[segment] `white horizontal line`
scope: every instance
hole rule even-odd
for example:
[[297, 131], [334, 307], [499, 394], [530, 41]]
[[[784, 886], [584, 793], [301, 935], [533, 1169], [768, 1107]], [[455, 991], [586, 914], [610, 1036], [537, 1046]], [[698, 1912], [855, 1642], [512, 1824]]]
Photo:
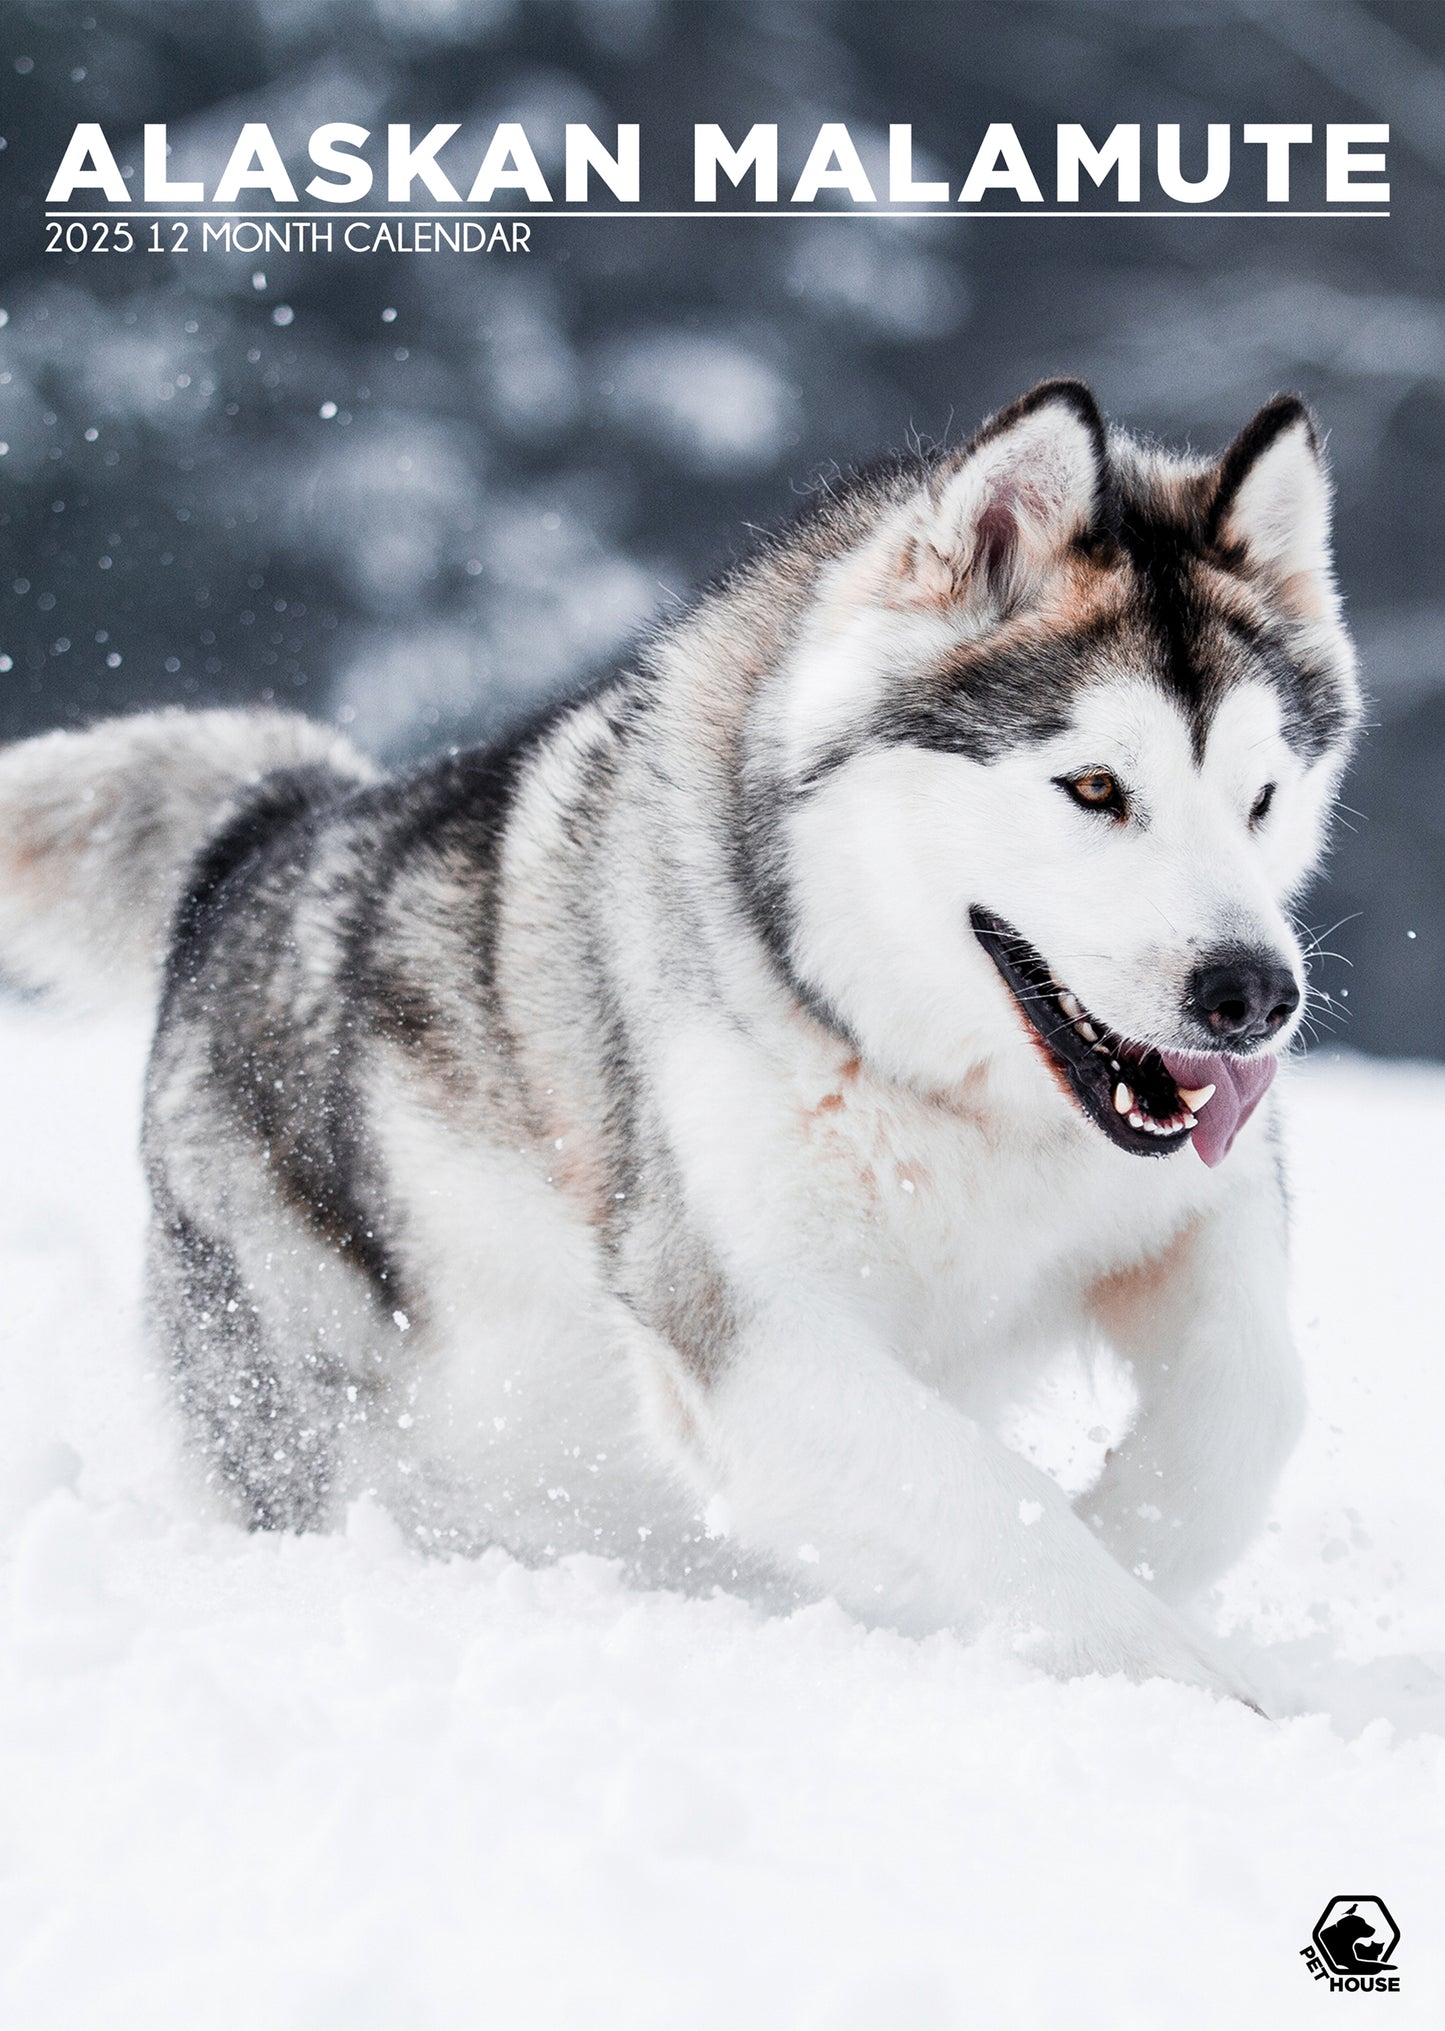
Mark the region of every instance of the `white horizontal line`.
[[460, 207], [437, 211], [417, 211], [399, 207], [388, 210], [239, 211], [226, 208], [182, 210], [124, 209], [110, 208], [93, 211], [47, 207], [45, 217], [86, 219], [196, 219], [216, 221], [254, 219], [283, 223], [289, 220], [321, 220], [337, 223], [360, 219], [380, 219], [396, 221], [490, 219], [506, 222], [577, 220], [687, 220], [710, 219], [741, 220], [788, 219], [793, 221], [856, 218], [996, 219], [1000, 220], [1055, 219], [1390, 219], [1389, 208], [1303, 210], [1284, 207], [1249, 210], [1178, 207], [1154, 210], [1048, 209], [1041, 211], [934, 207], [909, 209], [697, 210], [574, 209], [511, 211]]

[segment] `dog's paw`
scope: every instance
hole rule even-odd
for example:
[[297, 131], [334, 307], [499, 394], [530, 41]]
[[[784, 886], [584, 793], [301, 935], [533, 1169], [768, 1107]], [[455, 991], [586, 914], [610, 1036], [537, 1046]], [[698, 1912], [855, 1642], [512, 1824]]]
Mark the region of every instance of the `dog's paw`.
[[1218, 1698], [1237, 1701], [1263, 1716], [1265, 1712], [1256, 1691], [1205, 1637], [1188, 1627], [1163, 1605], [1145, 1596], [1130, 1605], [1130, 1612], [1102, 1623], [1056, 1632], [1033, 1631], [1015, 1647], [1058, 1677], [1121, 1675], [1139, 1683], [1158, 1677], [1203, 1690]]

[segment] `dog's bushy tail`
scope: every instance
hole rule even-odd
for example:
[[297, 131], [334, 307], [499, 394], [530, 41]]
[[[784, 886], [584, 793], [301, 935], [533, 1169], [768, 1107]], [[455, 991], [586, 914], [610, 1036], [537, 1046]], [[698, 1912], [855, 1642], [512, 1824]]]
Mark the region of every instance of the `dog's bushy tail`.
[[88, 1003], [155, 991], [170, 924], [188, 872], [203, 846], [264, 776], [278, 769], [322, 766], [344, 781], [365, 782], [375, 772], [344, 737], [312, 721], [275, 711], [173, 711], [103, 721], [85, 730], [50, 733], [0, 749], [0, 971], [23, 986], [57, 988], [70, 999]]

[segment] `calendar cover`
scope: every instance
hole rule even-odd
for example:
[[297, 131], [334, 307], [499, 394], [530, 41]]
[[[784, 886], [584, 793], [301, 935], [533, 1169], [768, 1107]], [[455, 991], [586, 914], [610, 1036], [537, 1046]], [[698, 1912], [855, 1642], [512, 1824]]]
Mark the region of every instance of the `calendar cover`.
[[0, 11], [0, 1388], [0, 2014], [20, 2031], [98, 2026], [868, 2031], [1441, 2022], [1445, 1700], [1439, 1143], [1445, 1128], [1442, 475], [1445, 470], [1445, 36], [1418, 0], [977, 0], [13, 0]]

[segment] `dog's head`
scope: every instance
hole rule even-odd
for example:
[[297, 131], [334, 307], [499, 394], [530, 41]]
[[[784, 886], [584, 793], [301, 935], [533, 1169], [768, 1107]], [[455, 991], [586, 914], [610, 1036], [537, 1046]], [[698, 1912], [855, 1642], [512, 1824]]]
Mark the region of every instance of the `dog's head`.
[[1286, 906], [1318, 858], [1326, 816], [1359, 714], [1353, 654], [1340, 618], [1329, 553], [1329, 488], [1311, 415], [1295, 397], [1269, 402], [1218, 460], [1175, 458], [1108, 431], [1081, 383], [1049, 382], [1001, 414], [967, 447], [877, 485], [845, 541], [819, 565], [809, 615], [761, 709], [744, 776], [781, 813], [768, 848], [787, 965], [805, 997], [893, 1076], [946, 1087], [986, 1060], [1022, 1107], [1074, 1103], [1122, 1150], [1164, 1156], [1192, 1141], [1207, 1162], [1222, 1157], [1302, 1018], [1305, 964]]

